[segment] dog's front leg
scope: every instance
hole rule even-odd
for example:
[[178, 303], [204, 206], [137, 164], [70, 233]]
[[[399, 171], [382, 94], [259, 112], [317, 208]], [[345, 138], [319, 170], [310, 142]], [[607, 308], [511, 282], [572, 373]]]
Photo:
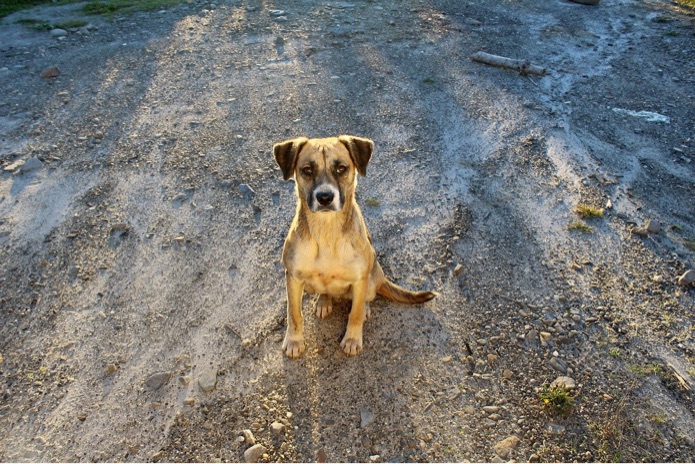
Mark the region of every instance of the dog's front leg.
[[282, 345], [283, 350], [287, 356], [292, 359], [297, 358], [305, 351], [304, 333], [304, 323], [301, 309], [304, 286], [303, 282], [293, 277], [290, 273], [286, 271], [287, 305], [287, 328], [285, 338]]
[[365, 304], [367, 285], [367, 278], [357, 282], [352, 285], [352, 304], [351, 311], [349, 315], [347, 327], [345, 335], [341, 343], [341, 347], [348, 356], [353, 356], [358, 354], [362, 351], [363, 335], [363, 326], [365, 319]]

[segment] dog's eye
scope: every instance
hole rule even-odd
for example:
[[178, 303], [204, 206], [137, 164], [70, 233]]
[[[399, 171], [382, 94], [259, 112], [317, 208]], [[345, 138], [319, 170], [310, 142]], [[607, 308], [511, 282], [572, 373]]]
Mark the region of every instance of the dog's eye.
[[336, 169], [336, 173], [339, 175], [345, 174], [347, 171], [348, 170], [347, 166], [343, 165], [339, 165]]
[[311, 167], [310, 166], [306, 166], [301, 169], [302, 174], [308, 177], [310, 177], [313, 173], [313, 171]]

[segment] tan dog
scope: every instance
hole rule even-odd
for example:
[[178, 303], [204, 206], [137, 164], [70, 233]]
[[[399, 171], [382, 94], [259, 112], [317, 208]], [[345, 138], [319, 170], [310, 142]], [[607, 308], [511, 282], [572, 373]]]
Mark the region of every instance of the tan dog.
[[294, 176], [298, 199], [296, 213], [284, 245], [283, 260], [286, 271], [287, 301], [287, 331], [282, 347], [289, 358], [298, 358], [305, 350], [304, 335], [304, 323], [301, 308], [303, 292], [319, 295], [315, 315], [324, 319], [332, 310], [332, 298], [352, 299], [352, 304], [345, 335], [340, 345], [348, 356], [356, 355], [361, 352], [363, 323], [369, 316], [368, 303], [378, 294], [391, 300], [406, 303], [422, 303], [435, 297], [433, 292], [412, 292], [388, 281], [376, 259], [370, 236], [355, 198], [358, 172], [364, 176], [375, 145], [371, 140], [345, 135], [338, 137], [319, 139], [296, 138], [273, 145], [273, 153], [286, 181]]

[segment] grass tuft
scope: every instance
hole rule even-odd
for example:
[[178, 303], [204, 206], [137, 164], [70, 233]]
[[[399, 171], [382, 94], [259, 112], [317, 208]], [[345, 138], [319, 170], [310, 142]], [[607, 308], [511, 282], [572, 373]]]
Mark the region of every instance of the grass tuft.
[[554, 415], [567, 415], [572, 410], [574, 403], [574, 399], [567, 388], [563, 386], [556, 386], [552, 388], [544, 384], [539, 396], [543, 403], [544, 408]]
[[594, 228], [590, 226], [583, 221], [579, 220], [575, 220], [567, 226], [568, 230], [576, 230], [585, 233], [592, 233], [594, 232]]
[[604, 210], [600, 208], [596, 208], [588, 205], [580, 204], [576, 206], [576, 211], [579, 216], [584, 219], [588, 219], [601, 218], [604, 214]]
[[372, 198], [368, 198], [365, 202], [366, 205], [370, 207], [376, 207], [380, 206], [380, 202], [378, 199]]

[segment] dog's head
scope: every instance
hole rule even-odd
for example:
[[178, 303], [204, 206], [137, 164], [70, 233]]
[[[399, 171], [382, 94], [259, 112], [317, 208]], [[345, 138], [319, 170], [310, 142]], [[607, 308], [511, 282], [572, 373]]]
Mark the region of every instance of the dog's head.
[[356, 173], [366, 176], [366, 168], [372, 154], [374, 145], [371, 140], [347, 135], [322, 139], [310, 139], [303, 137], [285, 141], [274, 145], [273, 150], [275, 158], [283, 173], [283, 178], [287, 180], [294, 176], [299, 197], [304, 201], [312, 212], [327, 211], [341, 211], [347, 198], [353, 194], [356, 183]]

